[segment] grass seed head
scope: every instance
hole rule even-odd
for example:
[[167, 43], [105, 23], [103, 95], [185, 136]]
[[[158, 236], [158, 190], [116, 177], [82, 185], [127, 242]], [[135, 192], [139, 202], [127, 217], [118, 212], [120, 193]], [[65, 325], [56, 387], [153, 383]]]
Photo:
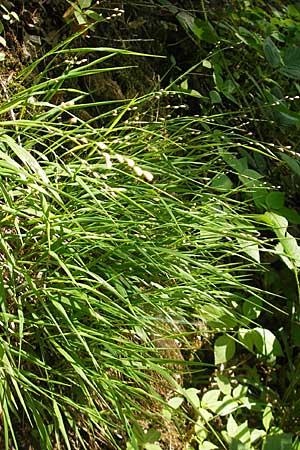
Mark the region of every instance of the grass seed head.
[[152, 173], [148, 171], [145, 171], [144, 169], [143, 174], [144, 178], [148, 181], [150, 182], [152, 181], [154, 177]]
[[141, 177], [142, 176], [144, 172], [139, 166], [135, 166], [133, 169], [134, 171], [137, 175], [137, 176]]
[[124, 163], [124, 157], [122, 155], [118, 154], [115, 155], [117, 160], [119, 161], [117, 162]]
[[103, 156], [104, 156], [107, 169], [111, 169], [112, 168], [112, 164], [111, 159], [109, 153], [105, 152], [103, 152]]
[[133, 168], [135, 165], [135, 161], [134, 163], [133, 159], [129, 158], [125, 158], [125, 162], [127, 163], [128, 167]]
[[105, 150], [107, 149], [107, 145], [105, 143], [101, 142], [97, 142], [97, 146], [98, 146], [100, 150]]

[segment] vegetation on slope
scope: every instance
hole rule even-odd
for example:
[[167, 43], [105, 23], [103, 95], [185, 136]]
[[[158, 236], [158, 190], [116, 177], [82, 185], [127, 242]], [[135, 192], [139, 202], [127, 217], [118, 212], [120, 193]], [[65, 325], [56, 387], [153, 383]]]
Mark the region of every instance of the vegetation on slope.
[[[299, 304], [298, 187], [300, 170], [297, 150], [299, 117], [299, 6], [276, 3], [267, 6], [262, 2], [234, 2], [198, 11], [191, 2], [154, 1], [140, 7], [131, 2], [108, 9], [105, 4], [79, 1], [70, 5], [55, 1], [55, 9], [62, 5], [67, 24], [64, 32], [78, 31], [51, 49], [25, 65], [18, 77], [10, 71], [10, 36], [25, 22], [30, 5], [21, 11], [8, 2], [2, 8], [3, 73], [0, 130], [1, 221], [0, 246], [1, 275], [0, 348], [1, 363], [0, 394], [1, 413], [0, 442], [4, 449], [177, 449], [299, 449]], [[162, 46], [165, 59], [149, 57], [147, 47], [115, 49], [88, 43], [110, 26], [113, 34], [127, 30], [135, 36], [151, 29], [151, 21], [167, 30]], [[153, 67], [153, 82], [138, 79], [138, 90], [134, 94], [132, 79], [139, 61]], [[163, 20], [151, 14], [158, 7]], [[176, 31], [173, 46], [169, 41]]]

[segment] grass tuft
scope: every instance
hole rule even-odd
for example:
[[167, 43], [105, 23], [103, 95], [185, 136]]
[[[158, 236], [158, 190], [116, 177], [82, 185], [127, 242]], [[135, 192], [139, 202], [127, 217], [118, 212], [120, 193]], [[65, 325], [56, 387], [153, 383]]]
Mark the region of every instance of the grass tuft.
[[[36, 84], [1, 105], [0, 142], [0, 226], [1, 360], [0, 392], [4, 438], [0, 448], [21, 448], [25, 437], [45, 449], [62, 448], [89, 448], [97, 442], [100, 448], [124, 448], [125, 438], [138, 443], [135, 432], [139, 419], [149, 423], [161, 420], [161, 405], [173, 392], [180, 391], [184, 374], [190, 371], [189, 364], [202, 368], [209, 367], [212, 362], [183, 360], [184, 349], [189, 352], [188, 337], [195, 334], [202, 336], [218, 331], [227, 331], [246, 321], [239, 305], [252, 296], [264, 300], [264, 293], [254, 286], [253, 277], [263, 266], [245, 251], [245, 241], [266, 249], [267, 243], [260, 235], [241, 193], [247, 194], [247, 184], [231, 190], [220, 189], [215, 181], [219, 173], [229, 171], [224, 156], [236, 143], [231, 128], [213, 130], [203, 118], [187, 117], [160, 121], [143, 119], [142, 123], [132, 121], [128, 107], [148, 108], [157, 97], [156, 93], [118, 105], [116, 114], [106, 101], [106, 111], [89, 121], [83, 120], [79, 112], [90, 105], [83, 92], [63, 88], [67, 80], [103, 71], [89, 63], [69, 70], [51, 80], [38, 79]], [[114, 55], [109, 48], [109, 54], [95, 61], [97, 65]], [[55, 99], [63, 93], [69, 97], [56, 105]], [[9, 120], [5, 115], [13, 109], [17, 120]], [[245, 137], [241, 145], [253, 149]], [[180, 341], [183, 350], [173, 345], [176, 339]]]

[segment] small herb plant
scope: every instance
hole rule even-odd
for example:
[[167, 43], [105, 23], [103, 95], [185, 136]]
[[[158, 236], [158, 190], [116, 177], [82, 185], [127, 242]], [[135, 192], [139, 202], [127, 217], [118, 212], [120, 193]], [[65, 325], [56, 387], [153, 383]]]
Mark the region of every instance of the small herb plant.
[[63, 17], [67, 21], [74, 19], [79, 27], [93, 27], [95, 24], [104, 20], [103, 15], [97, 11], [99, 3], [92, 0], [78, 0], [77, 2], [69, 1], [70, 5], [68, 9], [65, 12]]

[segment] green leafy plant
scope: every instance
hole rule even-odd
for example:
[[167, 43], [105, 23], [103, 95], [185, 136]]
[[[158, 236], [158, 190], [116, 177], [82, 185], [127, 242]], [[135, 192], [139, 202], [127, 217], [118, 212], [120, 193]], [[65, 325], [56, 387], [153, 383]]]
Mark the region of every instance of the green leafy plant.
[[[135, 428], [135, 440], [137, 445], [139, 449], [148, 450], [162, 450], [162, 447], [156, 442], [160, 439], [161, 433], [152, 428], [148, 430], [145, 432], [140, 426], [136, 425]], [[127, 442], [126, 446], [126, 450], [135, 450], [136, 446], [131, 444], [132, 443]]]
[[65, 11], [64, 16], [64, 20], [69, 20], [74, 17], [76, 21], [79, 26], [82, 27], [92, 26], [104, 20], [104, 19], [101, 13], [97, 12], [98, 3], [91, 0], [78, 0], [77, 2], [69, 1], [70, 7]]
[[[272, 448], [299, 449], [297, 413], [300, 386], [298, 281], [299, 259], [299, 212], [288, 185], [300, 175], [295, 129], [299, 119], [294, 102], [298, 94], [299, 7], [275, 2], [262, 8], [240, 1], [220, 19], [213, 11], [190, 12], [167, 1], [160, 1], [196, 48], [193, 65], [166, 83], [168, 87], [130, 100], [93, 102], [77, 80], [130, 67], [122, 64], [108, 66], [108, 62], [123, 55], [143, 58], [147, 55], [123, 49], [71, 47], [82, 30], [26, 68], [18, 78], [24, 85], [29, 78], [31, 84], [0, 104], [0, 297], [0, 348], [1, 448], [23, 448], [26, 444], [47, 449], [97, 446], [131, 450], [156, 450], [172, 446], [165, 434], [169, 427], [179, 447], [193, 449], [268, 450]], [[85, 0], [72, 3], [67, 16], [85, 29], [103, 19], [96, 4]], [[177, 113], [184, 97], [197, 104], [196, 113]], [[200, 74], [205, 81], [196, 87], [193, 80]], [[286, 126], [292, 131], [288, 136], [292, 150], [286, 145]], [[242, 60], [231, 47], [240, 49], [245, 56]], [[174, 108], [175, 114], [163, 115]]]
[[[192, 445], [198, 444], [200, 448], [208, 450], [223, 448], [233, 450], [237, 448], [243, 450], [270, 449], [272, 445], [285, 450], [289, 448], [297, 448], [297, 439], [293, 441], [292, 435], [284, 432], [274, 424], [273, 408], [271, 404], [263, 404], [252, 398], [246, 385], [237, 384], [233, 376], [229, 377], [220, 372], [215, 378], [215, 387], [200, 395], [199, 391], [193, 387], [181, 391], [179, 396], [170, 399], [164, 413], [167, 417], [178, 414], [179, 410], [189, 405], [193, 408], [193, 413], [195, 417], [192, 438]], [[252, 410], [257, 417], [259, 413], [261, 428], [253, 428], [249, 425], [249, 421], [240, 418], [251, 415]], [[217, 422], [220, 429], [218, 434], [216, 429]]]
[[[157, 339], [179, 338], [186, 342], [185, 334], [197, 331], [199, 320], [210, 325], [211, 332], [233, 327], [240, 321], [231, 302], [233, 292], [236, 301], [251, 295], [265, 295], [242, 279], [251, 267], [255, 270], [257, 263], [253, 261], [245, 266], [232, 263], [231, 258], [239, 253], [242, 262], [245, 253], [238, 241], [240, 234], [253, 225], [244, 213], [244, 206], [226, 193], [213, 193], [206, 173], [212, 177], [226, 165], [217, 154], [204, 146], [200, 135], [193, 135], [194, 127], [201, 127], [201, 120], [196, 118], [171, 119], [166, 123], [167, 135], [158, 122], [150, 121], [140, 127], [131, 116], [125, 124], [122, 119], [132, 107], [149, 109], [158, 96], [155, 92], [127, 103], [105, 112], [87, 122], [81, 119], [79, 111], [90, 106], [84, 100], [87, 93], [63, 86], [68, 80], [102, 71], [101, 63], [113, 55], [112, 50], [104, 51], [104, 56], [75, 68], [69, 67], [53, 80], [42, 69], [36, 83], [1, 105], [0, 185], [1, 193], [2, 310], [0, 317], [4, 332], [1, 338], [4, 448], [20, 447], [17, 426], [22, 416], [31, 440], [36, 440], [46, 449], [53, 448], [53, 442], [71, 449], [70, 436], [75, 435], [85, 449], [93, 438], [121, 449], [125, 439], [132, 448], [159, 449], [159, 431], [142, 433], [137, 423], [142, 417], [151, 431], [151, 419], [161, 417], [161, 408], [170, 392], [178, 390], [180, 385], [172, 375], [170, 364], [181, 364], [182, 359], [176, 360], [155, 343]], [[52, 53], [53, 58], [66, 52], [95, 52], [96, 49], [65, 49], [61, 43]], [[191, 145], [203, 148], [201, 159], [191, 158], [187, 152]], [[153, 384], [157, 378], [165, 385], [166, 393], [160, 395]], [[18, 119], [11, 121], [4, 116], [12, 107]], [[156, 404], [153, 414], [143, 406], [145, 401]], [[57, 94], [67, 97], [56, 105]], [[236, 223], [242, 224], [238, 233], [234, 229]], [[224, 239], [224, 229], [228, 229], [228, 238]], [[25, 73], [35, 69], [36, 62]], [[122, 50], [115, 53], [131, 53]]]

